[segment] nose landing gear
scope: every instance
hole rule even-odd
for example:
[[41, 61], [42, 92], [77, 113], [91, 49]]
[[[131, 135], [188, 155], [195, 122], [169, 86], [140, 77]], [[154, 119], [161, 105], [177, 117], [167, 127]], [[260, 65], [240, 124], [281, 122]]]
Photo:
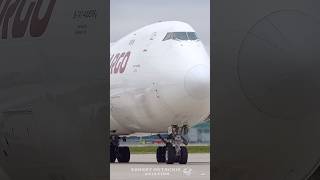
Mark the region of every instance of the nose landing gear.
[[[113, 163], [117, 160], [115, 159], [117, 159], [119, 163], [128, 163], [130, 160], [130, 151], [129, 147], [126, 146], [122, 147], [119, 146], [119, 139], [121, 139], [120, 137], [116, 135], [112, 135], [111, 137], [110, 152], [110, 162]], [[125, 138], [122, 139], [125, 141]]]
[[187, 132], [188, 134], [188, 126], [184, 125], [185, 126], [180, 127], [176, 125], [173, 125], [169, 128], [168, 133], [169, 131], [169, 136], [167, 140], [165, 139], [159, 134], [158, 135], [162, 141], [167, 145], [163, 147], [158, 147], [157, 152], [157, 161], [158, 163], [162, 163], [166, 162], [168, 164], [172, 164], [176, 162], [177, 162], [181, 164], [186, 164], [188, 159], [188, 152], [186, 147], [185, 146], [181, 146], [181, 144], [187, 145], [188, 143]]

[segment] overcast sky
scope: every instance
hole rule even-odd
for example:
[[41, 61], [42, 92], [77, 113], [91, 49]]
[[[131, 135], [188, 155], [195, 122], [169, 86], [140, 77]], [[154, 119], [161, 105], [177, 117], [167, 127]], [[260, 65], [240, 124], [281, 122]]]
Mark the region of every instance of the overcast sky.
[[191, 25], [196, 31], [198, 35], [206, 47], [209, 54], [210, 42], [210, 0], [110, 0], [110, 12], [111, 16], [110, 21], [110, 38], [111, 42], [117, 41], [119, 39], [123, 36], [139, 28], [150, 24], [155, 22], [160, 21], [176, 20], [185, 22]]

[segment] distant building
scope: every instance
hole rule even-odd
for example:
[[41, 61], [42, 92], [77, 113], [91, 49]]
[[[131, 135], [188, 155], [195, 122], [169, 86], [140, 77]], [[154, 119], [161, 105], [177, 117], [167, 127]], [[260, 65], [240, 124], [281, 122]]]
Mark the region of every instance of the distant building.
[[210, 121], [202, 123], [201, 123], [191, 128], [190, 127], [189, 134], [189, 142], [192, 143], [210, 143]]

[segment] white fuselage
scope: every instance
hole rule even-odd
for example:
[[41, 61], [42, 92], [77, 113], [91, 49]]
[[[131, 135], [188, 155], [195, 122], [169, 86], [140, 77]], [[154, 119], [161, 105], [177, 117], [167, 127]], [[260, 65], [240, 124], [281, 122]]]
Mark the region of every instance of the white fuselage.
[[110, 130], [118, 134], [130, 134], [139, 132], [152, 133], [166, 132], [169, 126], [176, 124], [192, 126], [206, 119], [210, 112], [210, 62], [201, 40], [177, 40], [173, 39], [162, 41], [168, 32], [194, 32], [193, 28], [186, 23], [175, 21], [168, 22], [161, 22], [149, 25], [129, 34], [111, 45], [110, 56], [110, 85], [111, 89], [110, 96]]

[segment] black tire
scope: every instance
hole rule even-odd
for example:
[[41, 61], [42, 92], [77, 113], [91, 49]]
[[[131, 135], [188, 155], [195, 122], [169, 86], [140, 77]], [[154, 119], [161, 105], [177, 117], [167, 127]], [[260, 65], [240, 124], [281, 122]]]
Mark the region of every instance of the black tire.
[[115, 146], [111, 145], [110, 146], [110, 162], [113, 163], [114, 163], [116, 159], [116, 155]]
[[166, 147], [158, 147], [157, 150], [157, 154], [156, 155], [157, 161], [158, 163], [162, 163], [166, 162], [165, 156], [166, 152]]
[[117, 158], [119, 163], [128, 163], [130, 160], [130, 152], [129, 147], [119, 147], [118, 149], [119, 151], [118, 156]]
[[176, 152], [174, 147], [172, 146], [167, 146], [166, 149], [166, 153], [165, 157], [167, 165], [168, 164], [173, 164], [176, 160]]
[[187, 148], [183, 146], [184, 147], [181, 147], [180, 155], [179, 162], [181, 164], [186, 164], [188, 160], [188, 152]]

